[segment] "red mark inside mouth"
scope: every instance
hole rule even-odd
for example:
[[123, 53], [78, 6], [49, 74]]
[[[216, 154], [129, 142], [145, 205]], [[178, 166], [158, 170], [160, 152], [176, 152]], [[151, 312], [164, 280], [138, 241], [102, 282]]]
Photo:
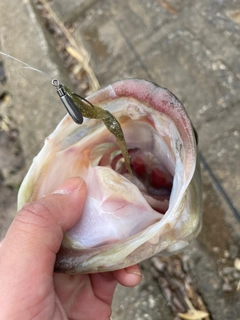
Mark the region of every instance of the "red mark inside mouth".
[[130, 158], [131, 167], [133, 172], [133, 178], [131, 178], [127, 171], [125, 166], [123, 157], [118, 147], [115, 146], [106, 151], [106, 152], [99, 161], [98, 166], [106, 166], [108, 165], [114, 170], [127, 178], [138, 187], [142, 194], [153, 209], [163, 214], [167, 211], [172, 188], [173, 178], [171, 174], [167, 170], [159, 160], [154, 156], [148, 152], [143, 151], [137, 148], [133, 148], [128, 150]]

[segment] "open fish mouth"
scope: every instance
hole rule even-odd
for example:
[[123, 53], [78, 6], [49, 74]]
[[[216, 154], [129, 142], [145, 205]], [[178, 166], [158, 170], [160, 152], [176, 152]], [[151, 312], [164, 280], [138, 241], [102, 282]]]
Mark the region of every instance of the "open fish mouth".
[[80, 176], [86, 181], [88, 192], [84, 209], [78, 223], [65, 234], [60, 251], [57, 256], [55, 267], [56, 271], [68, 273], [85, 273], [114, 270], [137, 263], [158, 253], [174, 252], [186, 246], [192, 238], [198, 234], [201, 226], [201, 188], [196, 139], [192, 125], [182, 104], [171, 92], [145, 80], [129, 79], [116, 82], [97, 92], [88, 98], [91, 103], [111, 112], [121, 125], [128, 149], [132, 174], [127, 171], [124, 159], [114, 137], [99, 120], [85, 119], [81, 126], [76, 125], [69, 116], [65, 117], [50, 136], [46, 140], [44, 146], [34, 161], [19, 191], [19, 208], [27, 202], [35, 200], [55, 190], [62, 182], [71, 177]]

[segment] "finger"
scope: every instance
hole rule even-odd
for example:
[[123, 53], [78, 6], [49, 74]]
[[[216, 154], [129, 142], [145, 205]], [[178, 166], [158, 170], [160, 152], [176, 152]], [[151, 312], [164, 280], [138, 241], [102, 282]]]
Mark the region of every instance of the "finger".
[[90, 275], [92, 284], [92, 286], [95, 296], [97, 297], [106, 303], [110, 305], [112, 301], [114, 292], [116, 288], [117, 282], [113, 273], [114, 272], [106, 272], [102, 273], [98, 273], [92, 274]]
[[65, 312], [70, 319], [85, 319], [87, 314], [89, 319], [99, 319], [100, 314], [102, 319], [109, 319], [111, 312], [111, 304], [113, 295], [117, 282], [111, 272], [109, 272], [108, 276], [104, 273], [77, 275], [70, 275], [58, 273], [54, 274], [54, 287], [63, 307]]
[[132, 287], [138, 285], [141, 281], [142, 277], [140, 269], [138, 265], [134, 265], [127, 268], [122, 269], [111, 272], [100, 273], [92, 274], [90, 275], [92, 280], [92, 285], [95, 295], [105, 302], [111, 304], [113, 297], [114, 292], [118, 281], [122, 286]]
[[135, 265], [122, 269], [114, 271], [113, 270], [113, 274], [116, 280], [122, 285], [128, 287], [132, 287], [137, 285], [141, 282], [142, 278], [142, 276], [140, 268], [138, 265]]
[[0, 248], [0, 275], [1, 291], [8, 288], [14, 288], [20, 283], [26, 286], [38, 288], [40, 292], [43, 285], [52, 275], [56, 254], [60, 247], [64, 231], [68, 229], [74, 225], [81, 214], [86, 194], [86, 186], [82, 179], [78, 178], [72, 178], [65, 183], [53, 193], [42, 198], [35, 202], [29, 203], [22, 208], [16, 216], [5, 237]]

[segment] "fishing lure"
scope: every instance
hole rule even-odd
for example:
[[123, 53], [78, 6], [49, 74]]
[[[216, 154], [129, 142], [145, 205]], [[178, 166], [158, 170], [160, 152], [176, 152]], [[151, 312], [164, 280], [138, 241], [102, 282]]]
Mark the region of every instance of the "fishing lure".
[[91, 119], [98, 119], [102, 120], [105, 125], [110, 132], [115, 136], [117, 143], [121, 151], [125, 161], [125, 165], [130, 175], [132, 175], [132, 170], [130, 164], [130, 160], [126, 143], [122, 129], [120, 124], [118, 121], [109, 111], [105, 110], [98, 106], [92, 104], [88, 100], [73, 92], [68, 88], [64, 85], [60, 83], [58, 79], [52, 79], [52, 85], [56, 87], [59, 96], [67, 111], [72, 118], [77, 124], [81, 124], [83, 121], [83, 117]]

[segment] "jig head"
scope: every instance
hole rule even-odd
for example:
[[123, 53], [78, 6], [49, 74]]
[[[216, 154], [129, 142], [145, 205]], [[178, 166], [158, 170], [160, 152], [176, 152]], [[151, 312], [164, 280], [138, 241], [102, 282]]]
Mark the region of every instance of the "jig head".
[[82, 124], [83, 120], [83, 118], [82, 114], [79, 109], [76, 105], [72, 99], [65, 91], [61, 83], [57, 79], [53, 79], [52, 81], [52, 85], [55, 87], [60, 98], [67, 111], [75, 123], [80, 124]]

